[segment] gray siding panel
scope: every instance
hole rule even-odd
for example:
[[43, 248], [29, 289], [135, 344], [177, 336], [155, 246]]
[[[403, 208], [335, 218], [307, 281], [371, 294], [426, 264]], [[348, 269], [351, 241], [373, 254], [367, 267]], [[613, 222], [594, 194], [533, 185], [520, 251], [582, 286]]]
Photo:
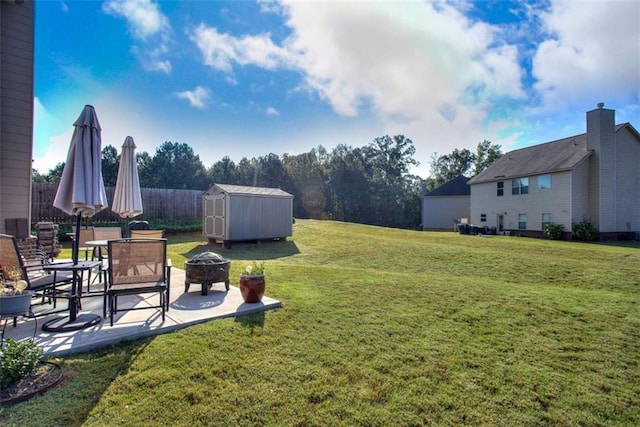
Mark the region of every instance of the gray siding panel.
[[623, 130], [616, 135], [616, 181], [617, 185], [616, 190], [616, 231], [640, 231], [640, 144], [628, 130]]
[[223, 233], [213, 231], [209, 233], [205, 227], [205, 237], [233, 241], [239, 241], [284, 238], [291, 236], [293, 232], [293, 195], [276, 188], [257, 187], [216, 184], [203, 193], [205, 207], [208, 200], [219, 199], [224, 201], [224, 214], [219, 217], [215, 214], [204, 212], [203, 224], [219, 222], [224, 222]]
[[469, 218], [470, 214], [470, 196], [423, 196], [422, 221], [423, 229], [430, 230], [455, 230], [455, 221], [459, 221], [462, 218]]
[[[571, 207], [570, 216], [572, 223], [579, 222], [586, 219], [587, 220], [593, 222], [593, 214], [590, 209], [589, 178], [590, 163], [595, 160], [591, 158], [576, 167], [571, 173]], [[566, 231], [570, 231], [570, 228], [565, 227]]]
[[[527, 214], [527, 230], [542, 231], [542, 213], [551, 213], [553, 223], [564, 225], [566, 230], [570, 230], [571, 226], [570, 208], [571, 198], [569, 197], [571, 184], [571, 176], [570, 172], [551, 173], [551, 189], [538, 189], [538, 176], [529, 176], [529, 193], [522, 195], [512, 195], [512, 185], [511, 180], [504, 180], [504, 196], [497, 196], [496, 182], [476, 184], [471, 186], [471, 209], [470, 222], [475, 225], [485, 225], [489, 227], [497, 227], [497, 221], [498, 215], [504, 215], [504, 227], [508, 230], [518, 228], [518, 214]], [[482, 213], [487, 215], [487, 221], [483, 223], [480, 221]]]
[[34, 1], [25, 0], [24, 2], [8, 2], [0, 1], [0, 231], [5, 232], [5, 218], [30, 218], [32, 141], [33, 137], [33, 74], [34, 30]]
[[287, 237], [292, 235], [292, 198], [286, 198], [232, 195], [227, 199], [229, 216], [227, 220], [227, 227], [229, 234], [226, 240], [248, 240]]

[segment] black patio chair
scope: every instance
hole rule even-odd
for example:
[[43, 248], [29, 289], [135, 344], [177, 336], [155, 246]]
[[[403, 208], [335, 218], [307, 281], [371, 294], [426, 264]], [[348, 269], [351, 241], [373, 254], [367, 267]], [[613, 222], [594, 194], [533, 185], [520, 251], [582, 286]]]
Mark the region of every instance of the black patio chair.
[[[21, 251], [14, 236], [4, 234], [0, 234], [0, 265], [5, 274], [11, 271], [18, 270], [22, 272], [22, 277], [27, 283], [27, 290], [32, 291], [34, 295], [42, 297], [41, 303], [49, 303], [53, 302], [53, 308], [56, 308], [56, 300], [59, 296], [58, 287], [63, 285], [67, 285], [71, 283], [73, 279], [72, 273], [61, 272], [51, 273], [45, 270], [46, 266], [52, 264], [47, 254], [37, 249]], [[52, 311], [46, 311], [40, 315], [52, 314]]]

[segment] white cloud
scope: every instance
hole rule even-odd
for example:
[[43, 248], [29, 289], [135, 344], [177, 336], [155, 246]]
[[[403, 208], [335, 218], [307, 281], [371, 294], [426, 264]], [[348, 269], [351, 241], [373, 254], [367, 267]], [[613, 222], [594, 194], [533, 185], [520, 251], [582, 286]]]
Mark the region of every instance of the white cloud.
[[132, 49], [145, 69], [149, 71], [160, 71], [168, 75], [171, 71], [171, 64], [169, 60], [162, 58], [168, 51], [171, 29], [168, 18], [160, 11], [158, 5], [150, 0], [109, 0], [102, 5], [102, 9], [105, 13], [125, 18], [133, 35], [141, 44]]
[[280, 114], [278, 110], [276, 108], [272, 107], [268, 107], [265, 111], [268, 116], [279, 116]]
[[278, 9], [270, 2], [260, 2], [262, 10], [281, 12], [291, 33], [281, 45], [276, 45], [268, 34], [233, 36], [202, 24], [191, 32], [191, 38], [201, 51], [206, 65], [232, 76], [234, 67], [251, 65], [270, 70], [292, 70], [301, 74], [301, 80], [293, 92], [314, 94], [331, 106], [338, 115], [349, 117], [373, 113], [389, 133], [401, 133], [434, 151], [449, 152], [451, 145], [473, 147], [481, 140], [497, 137], [484, 126], [491, 103], [503, 100], [522, 100], [525, 96], [522, 84], [523, 70], [519, 63], [518, 47], [502, 42], [500, 29], [485, 23], [472, 21], [448, 3], [432, 4], [420, 1], [394, 2], [301, 2], [282, 0]]
[[[48, 135], [55, 129], [59, 129], [61, 125], [55, 116], [49, 112], [36, 96], [34, 99], [34, 123], [38, 123], [38, 126], [34, 126], [34, 155], [32, 167], [42, 174], [46, 174], [60, 162], [65, 162], [71, 138], [73, 131], [72, 127], [62, 134], [49, 137]], [[38, 156], [39, 152], [43, 154]]]
[[258, 6], [259, 4], [261, 12], [266, 12], [277, 13], [279, 14], [283, 12], [282, 7], [278, 1], [279, 0], [257, 0]]
[[106, 13], [122, 16], [126, 19], [135, 37], [142, 40], [148, 39], [150, 37], [169, 30], [170, 26], [167, 18], [158, 10], [158, 5], [148, 0], [111, 0], [103, 3], [102, 10]]
[[560, 110], [574, 106], [593, 107], [600, 101], [620, 106], [638, 102], [640, 98], [640, 27], [637, 22], [640, 17], [640, 3], [633, 0], [625, 0], [612, 2], [600, 1], [579, 2], [553, 0], [548, 11], [541, 15], [548, 38], [539, 45], [533, 59], [533, 74], [537, 80], [535, 87], [541, 94], [544, 109]]
[[520, 80], [522, 72], [517, 61], [517, 48], [499, 43], [496, 36], [496, 29], [484, 23], [473, 23], [455, 9], [442, 3], [438, 8], [423, 2], [406, 2], [399, 8], [397, 4], [384, 2], [364, 3], [341, 2], [316, 4], [287, 2], [288, 24], [294, 32], [287, 42], [292, 51], [299, 52], [297, 66], [305, 72], [307, 84], [341, 114], [354, 116], [362, 106], [369, 106], [385, 118], [399, 117], [420, 120], [427, 110], [440, 110], [443, 105], [461, 105], [460, 112], [466, 107], [475, 108], [486, 100], [504, 96], [518, 98], [524, 96]]
[[254, 36], [248, 35], [238, 38], [225, 34], [219, 33], [216, 28], [200, 24], [190, 35], [191, 40], [195, 43], [202, 53], [205, 64], [224, 72], [232, 73], [234, 62], [242, 66], [253, 65], [270, 70], [277, 68], [285, 59], [287, 55], [285, 50], [275, 45], [271, 40], [269, 33]]
[[198, 86], [192, 91], [186, 91], [180, 92], [176, 94], [179, 98], [188, 100], [191, 105], [196, 108], [204, 108], [207, 100], [209, 99], [210, 94], [208, 89], [200, 86]]

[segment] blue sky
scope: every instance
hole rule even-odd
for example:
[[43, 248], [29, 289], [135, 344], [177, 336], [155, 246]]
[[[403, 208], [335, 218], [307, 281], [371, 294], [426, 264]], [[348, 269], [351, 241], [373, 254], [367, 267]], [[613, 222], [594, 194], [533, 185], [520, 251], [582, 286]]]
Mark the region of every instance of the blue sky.
[[505, 151], [585, 132], [585, 113], [601, 102], [616, 111], [616, 123], [630, 122], [640, 130], [640, 2], [634, 0], [604, 1], [366, 1], [154, 1], [150, 0], [64, 1], [36, 1], [34, 167], [43, 173], [65, 160], [75, 120], [86, 103], [94, 106], [103, 129], [103, 143], [120, 149], [127, 135], [133, 136], [139, 151], [153, 153], [165, 141], [189, 144], [207, 167], [228, 155], [233, 161], [269, 154], [300, 154], [320, 145], [330, 150], [341, 143], [354, 147], [364, 146], [378, 136], [402, 134], [413, 140], [420, 165], [412, 172], [427, 177], [431, 156], [465, 148], [474, 149], [484, 138], [501, 145]]

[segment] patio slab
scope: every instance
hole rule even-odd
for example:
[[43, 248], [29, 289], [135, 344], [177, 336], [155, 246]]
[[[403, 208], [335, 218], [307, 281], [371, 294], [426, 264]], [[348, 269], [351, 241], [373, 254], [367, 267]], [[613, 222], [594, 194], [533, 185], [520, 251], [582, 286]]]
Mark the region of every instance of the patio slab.
[[[84, 352], [123, 341], [161, 334], [213, 319], [246, 315], [280, 307], [280, 301], [264, 296], [261, 302], [252, 304], [244, 303], [239, 288], [231, 285], [229, 291], [225, 291], [224, 283], [215, 283], [206, 296], [201, 294], [201, 285], [191, 284], [188, 293], [184, 293], [185, 270], [173, 267], [171, 273], [170, 309], [165, 314], [164, 323], [159, 309], [135, 310], [116, 314], [113, 327], [109, 326], [109, 318], [104, 319], [97, 325], [71, 332], [44, 332], [41, 327], [46, 321], [54, 318], [68, 316], [67, 312], [41, 317], [35, 319], [19, 318], [17, 327], [13, 327], [10, 320], [6, 326], [4, 336], [18, 340], [34, 338], [34, 342], [43, 348], [46, 357], [65, 355]], [[100, 294], [82, 298], [82, 309], [77, 317], [91, 313], [102, 316], [103, 298]], [[119, 306], [141, 306], [149, 305], [146, 299], [152, 299], [157, 305], [158, 295], [150, 295], [146, 298], [135, 296], [120, 297]], [[34, 306], [35, 313], [50, 305]], [[62, 300], [59, 305], [66, 306], [66, 301]], [[98, 289], [101, 285], [95, 284], [92, 289]]]

